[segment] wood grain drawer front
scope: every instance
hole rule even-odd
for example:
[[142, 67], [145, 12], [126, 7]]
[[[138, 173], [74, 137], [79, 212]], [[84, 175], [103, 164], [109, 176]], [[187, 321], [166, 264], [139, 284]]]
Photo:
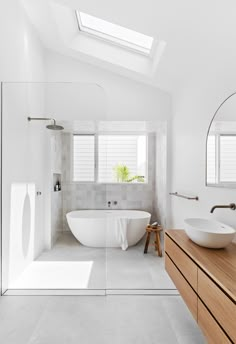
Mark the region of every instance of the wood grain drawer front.
[[175, 242], [166, 235], [165, 238], [165, 250], [171, 258], [175, 264], [188, 281], [195, 291], [197, 291], [197, 265], [185, 254], [183, 250], [176, 245]]
[[211, 315], [199, 298], [198, 301], [198, 324], [202, 330], [209, 344], [224, 344], [231, 343], [231, 342], [227, 337], [215, 320]]
[[178, 290], [188, 307], [195, 319], [197, 320], [197, 295], [181, 274], [169, 257], [165, 254], [165, 266], [166, 270], [173, 281]]
[[232, 341], [236, 343], [236, 306], [234, 303], [206, 274], [199, 269], [198, 274], [198, 294], [207, 307], [211, 312], [230, 338]]

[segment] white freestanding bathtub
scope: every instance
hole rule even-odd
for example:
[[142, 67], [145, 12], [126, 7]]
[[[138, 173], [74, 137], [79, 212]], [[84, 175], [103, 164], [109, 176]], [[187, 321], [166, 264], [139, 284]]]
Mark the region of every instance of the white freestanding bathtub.
[[117, 236], [117, 232], [114, 228], [113, 224], [117, 221], [127, 221], [127, 225], [125, 233], [128, 246], [133, 246], [142, 238], [145, 233], [145, 228], [149, 223], [151, 216], [148, 212], [132, 210], [76, 210], [78, 211], [73, 211], [66, 214], [67, 221], [72, 233], [81, 244], [91, 247], [121, 247], [121, 243]]

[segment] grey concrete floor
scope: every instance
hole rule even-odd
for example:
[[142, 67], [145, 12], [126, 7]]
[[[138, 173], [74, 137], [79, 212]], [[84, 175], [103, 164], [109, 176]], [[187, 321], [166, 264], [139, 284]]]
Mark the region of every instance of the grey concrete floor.
[[31, 263], [17, 281], [8, 289], [103, 289], [108, 289], [112, 290], [117, 289], [135, 290], [150, 289], [167, 290], [176, 289], [165, 270], [164, 265], [164, 258], [157, 256], [153, 246], [150, 246], [148, 254], [143, 254], [144, 243], [144, 239], [135, 246], [127, 248], [127, 251], [123, 251], [119, 248], [109, 248], [105, 249], [99, 248], [91, 248], [81, 245], [69, 232], [61, 235], [52, 249], [48, 251], [43, 252], [37, 260]]
[[[189, 311], [180, 296], [151, 295], [110, 295], [108, 296], [1, 296], [0, 301], [0, 343], [5, 344], [123, 344], [202, 344], [206, 342]], [[37, 277], [37, 270], [32, 267], [26, 273], [21, 283], [29, 283], [33, 286], [39, 282], [47, 288], [52, 282], [62, 284], [66, 273], [72, 288], [79, 282], [78, 275], [73, 274], [73, 268], [71, 279], [65, 267], [61, 270], [56, 269], [57, 273], [51, 276], [50, 272], [47, 267], [47, 262], [54, 263], [62, 262], [71, 266], [70, 262], [84, 262], [93, 261], [93, 266], [89, 279], [88, 287], [124, 289], [135, 288], [175, 288], [164, 269], [164, 259], [156, 256], [152, 247], [147, 255], [143, 255], [143, 241], [124, 252], [119, 249], [93, 249], [82, 246], [68, 233], [59, 239], [53, 249], [42, 254], [36, 262], [43, 263], [40, 278], [34, 280], [33, 275]]]
[[176, 344], [201, 344], [206, 343], [195, 322], [180, 296], [61, 296], [2, 296], [0, 300], [0, 343], [7, 344], [108, 344]]

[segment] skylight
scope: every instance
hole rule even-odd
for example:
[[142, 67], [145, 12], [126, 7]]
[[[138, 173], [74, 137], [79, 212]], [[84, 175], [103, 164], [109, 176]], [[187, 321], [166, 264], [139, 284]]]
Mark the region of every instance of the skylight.
[[82, 12], [76, 11], [79, 27], [82, 32], [85, 32], [110, 42], [110, 43], [117, 44], [123, 47], [131, 49], [146, 55], [150, 55], [153, 43], [153, 38], [149, 36], [143, 34], [109, 22], [90, 15]]

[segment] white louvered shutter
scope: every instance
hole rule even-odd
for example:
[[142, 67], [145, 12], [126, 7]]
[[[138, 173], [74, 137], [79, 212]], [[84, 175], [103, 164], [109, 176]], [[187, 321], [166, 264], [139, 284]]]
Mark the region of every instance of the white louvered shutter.
[[236, 182], [236, 135], [221, 135], [220, 138], [220, 182]]
[[216, 136], [214, 135], [209, 135], [207, 141], [207, 182], [210, 183], [216, 183]]
[[73, 181], [86, 182], [91, 182], [95, 181], [95, 139], [94, 135], [73, 135]]
[[146, 135], [99, 135], [98, 140], [98, 182], [117, 182], [114, 171], [114, 167], [118, 165], [118, 164], [125, 165], [128, 167], [131, 176], [140, 175], [145, 176], [146, 170]]

